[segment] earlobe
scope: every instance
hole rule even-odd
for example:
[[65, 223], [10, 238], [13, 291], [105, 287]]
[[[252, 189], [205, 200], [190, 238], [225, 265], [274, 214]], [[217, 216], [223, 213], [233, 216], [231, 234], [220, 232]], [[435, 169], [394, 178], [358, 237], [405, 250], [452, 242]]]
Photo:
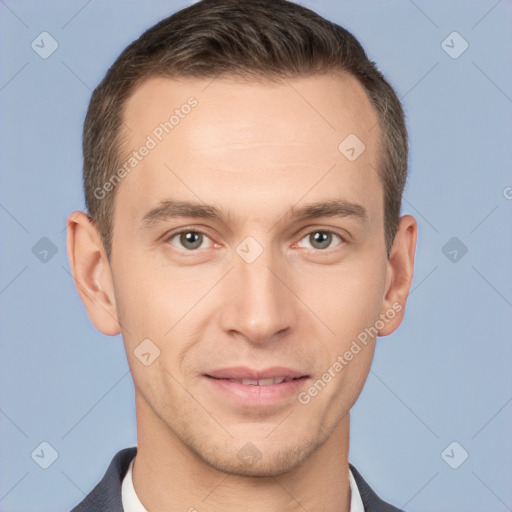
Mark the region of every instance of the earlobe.
[[415, 218], [409, 215], [405, 215], [400, 218], [399, 228], [398, 228], [388, 262], [385, 296], [381, 313], [381, 319], [384, 315], [384, 327], [379, 330], [379, 336], [385, 336], [390, 334], [396, 330], [403, 320], [406, 302], [408, 297], [413, 276], [415, 251], [417, 238], [417, 224]]
[[101, 237], [97, 229], [84, 212], [77, 211], [69, 215], [67, 223], [67, 250], [73, 277], [79, 294], [86, 308], [91, 321], [100, 332], [107, 335], [116, 335], [120, 333], [120, 327], [118, 321], [112, 276], [109, 262], [107, 258]]

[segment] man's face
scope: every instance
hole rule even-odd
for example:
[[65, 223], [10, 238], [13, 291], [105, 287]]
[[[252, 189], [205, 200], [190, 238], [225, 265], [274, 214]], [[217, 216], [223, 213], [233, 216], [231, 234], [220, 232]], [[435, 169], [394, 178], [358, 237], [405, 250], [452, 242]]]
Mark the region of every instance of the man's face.
[[[375, 343], [370, 339], [344, 368], [331, 374], [330, 382], [324, 375], [351, 347], [357, 336], [386, 313], [385, 298], [389, 275], [384, 236], [383, 188], [377, 172], [379, 132], [376, 115], [359, 83], [351, 76], [332, 76], [288, 80], [288, 84], [243, 84], [225, 79], [193, 80], [150, 79], [141, 85], [125, 105], [125, 157], [152, 139], [156, 144], [117, 186], [111, 264], [117, 313], [136, 390], [138, 422], [172, 437], [211, 466], [238, 474], [279, 474], [300, 464], [328, 439], [348, 413], [362, 389], [370, 367]], [[186, 202], [217, 209], [221, 218], [197, 217], [181, 209], [182, 216], [174, 216], [169, 202]], [[343, 202], [338, 215], [299, 216], [309, 204]], [[341, 142], [353, 133], [366, 147], [356, 159], [361, 147], [337, 149]], [[179, 120], [169, 133], [157, 129], [177, 108]], [[271, 377], [296, 377], [293, 381], [268, 385]], [[316, 393], [307, 391], [320, 379], [325, 383]], [[140, 359], [152, 360], [157, 346], [161, 354], [147, 367]], [[146, 339], [145, 352], [152, 354], [141, 357], [138, 347]], [[192, 96], [198, 102], [191, 108], [182, 108]], [[255, 455], [248, 465], [246, 453]], [[254, 386], [257, 375], [265, 379]]]

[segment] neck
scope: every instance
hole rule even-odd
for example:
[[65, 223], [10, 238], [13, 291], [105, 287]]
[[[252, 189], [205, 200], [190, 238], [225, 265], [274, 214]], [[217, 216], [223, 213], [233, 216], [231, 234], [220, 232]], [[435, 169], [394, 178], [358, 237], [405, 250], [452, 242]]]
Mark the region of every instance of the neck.
[[136, 395], [138, 448], [132, 474], [134, 488], [144, 507], [152, 512], [179, 510], [191, 512], [212, 512], [220, 510], [227, 512], [243, 510], [249, 512], [261, 511], [278, 512], [304, 511], [313, 512], [350, 512], [350, 489], [348, 475], [349, 413], [343, 418], [327, 441], [300, 465], [285, 474], [268, 477], [250, 477], [226, 473], [207, 464], [178, 439], [154, 414], [151, 408], [140, 396]]

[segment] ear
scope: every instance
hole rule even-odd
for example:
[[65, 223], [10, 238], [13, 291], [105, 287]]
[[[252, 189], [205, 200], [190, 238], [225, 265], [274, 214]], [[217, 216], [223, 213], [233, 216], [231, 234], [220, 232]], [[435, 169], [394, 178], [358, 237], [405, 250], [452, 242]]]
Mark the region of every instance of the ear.
[[417, 237], [417, 224], [415, 219], [409, 215], [405, 215], [400, 218], [399, 226], [393, 243], [387, 266], [386, 286], [384, 299], [380, 317], [387, 319], [383, 328], [379, 330], [378, 336], [385, 336], [390, 334], [396, 330], [403, 320], [407, 298], [408, 297], [413, 276], [414, 260]]
[[116, 335], [120, 333], [120, 327], [118, 321], [113, 282], [111, 270], [100, 234], [95, 226], [84, 212], [76, 211], [69, 215], [67, 222], [67, 250], [73, 277], [79, 294], [87, 310], [89, 317], [96, 328], [105, 335]]

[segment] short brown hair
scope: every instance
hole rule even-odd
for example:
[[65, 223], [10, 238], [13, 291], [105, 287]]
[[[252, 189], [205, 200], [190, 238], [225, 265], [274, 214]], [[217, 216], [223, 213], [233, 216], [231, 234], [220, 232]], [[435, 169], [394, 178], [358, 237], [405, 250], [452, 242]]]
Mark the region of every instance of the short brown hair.
[[378, 115], [381, 138], [381, 157], [378, 171], [384, 187], [384, 230], [388, 257], [397, 230], [408, 165], [408, 138], [402, 106], [394, 90], [367, 55], [357, 39], [348, 31], [306, 8], [286, 0], [203, 0], [168, 17], [146, 31], [120, 54], [92, 95], [84, 124], [83, 139], [83, 175], [86, 204], [89, 216], [99, 230], [108, 256], [111, 252], [115, 187], [104, 197], [99, 197], [97, 192], [113, 175], [120, 164], [120, 150], [123, 140], [123, 106], [139, 84], [150, 77], [188, 78], [241, 77], [245, 79], [280, 79], [324, 74], [339, 71], [350, 73], [362, 84], [371, 104]]

